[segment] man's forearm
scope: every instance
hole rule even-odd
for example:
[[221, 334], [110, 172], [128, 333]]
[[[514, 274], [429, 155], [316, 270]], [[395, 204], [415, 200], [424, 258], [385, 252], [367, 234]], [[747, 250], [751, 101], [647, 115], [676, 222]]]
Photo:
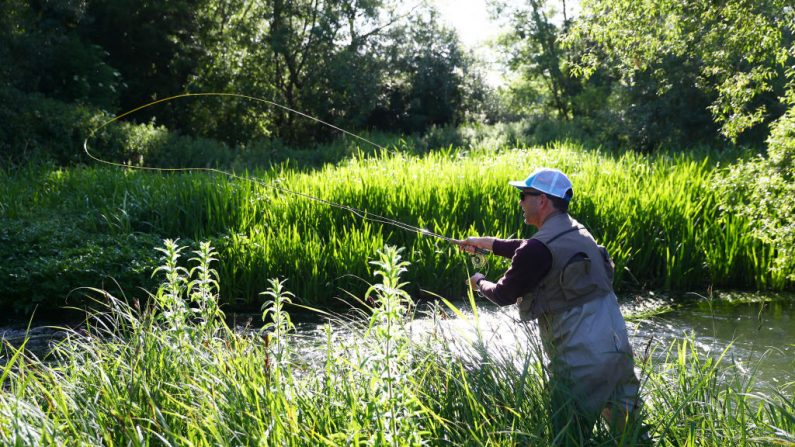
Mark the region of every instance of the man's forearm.
[[497, 284], [484, 279], [484, 280], [479, 281], [478, 286], [480, 293], [490, 301], [500, 306], [504, 306], [511, 305], [516, 303], [516, 298], [505, 298], [497, 286]]

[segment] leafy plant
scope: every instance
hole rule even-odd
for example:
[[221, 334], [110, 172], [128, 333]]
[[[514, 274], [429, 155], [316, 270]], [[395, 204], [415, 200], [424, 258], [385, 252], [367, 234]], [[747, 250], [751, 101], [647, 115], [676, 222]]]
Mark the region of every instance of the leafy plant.
[[719, 178], [714, 187], [718, 201], [718, 205], [727, 217], [741, 215], [748, 217], [749, 226], [748, 231], [753, 238], [774, 250], [771, 268], [776, 273], [777, 281], [769, 285], [774, 287], [787, 282], [795, 281], [795, 228], [792, 217], [795, 213], [795, 142], [795, 108], [791, 108], [775, 125], [768, 141], [769, 145], [767, 156], [755, 155], [727, 168], [725, 177]]
[[189, 260], [195, 262], [195, 266], [188, 272], [188, 276], [193, 279], [186, 284], [190, 301], [197, 307], [191, 310], [200, 320], [202, 325], [211, 325], [225, 317], [219, 306], [219, 298], [218, 294], [220, 290], [218, 272], [209, 266], [217, 260], [218, 254], [208, 242], [201, 242], [198, 250], [194, 251], [195, 256]]
[[188, 272], [185, 268], [178, 265], [180, 253], [184, 248], [177, 245], [175, 240], [166, 239], [164, 243], [164, 247], [155, 249], [163, 254], [161, 266], [154, 270], [153, 276], [159, 273], [163, 273], [164, 281], [153, 296], [158, 306], [162, 311], [161, 317], [172, 330], [181, 330], [185, 327], [189, 317], [187, 303], [183, 298], [188, 282]]
[[284, 285], [284, 281], [277, 279], [269, 279], [270, 288], [260, 294], [271, 298], [262, 305], [262, 319], [265, 323], [259, 331], [264, 332], [267, 343], [274, 351], [277, 365], [282, 368], [289, 359], [289, 345], [288, 341], [290, 332], [295, 330], [295, 327], [291, 320], [290, 314], [286, 311], [285, 306], [292, 304], [294, 298], [293, 294], [285, 289]]

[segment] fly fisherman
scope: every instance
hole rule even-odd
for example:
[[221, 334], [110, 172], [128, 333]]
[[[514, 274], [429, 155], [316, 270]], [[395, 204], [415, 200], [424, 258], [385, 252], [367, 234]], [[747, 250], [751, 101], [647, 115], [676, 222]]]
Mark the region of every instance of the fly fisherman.
[[597, 244], [587, 229], [568, 215], [568, 206], [573, 194], [571, 182], [565, 174], [556, 169], [540, 168], [523, 181], [513, 181], [509, 183], [520, 190], [520, 204], [526, 224], [535, 226], [538, 230], [530, 240], [504, 240], [491, 237], [470, 237], [460, 243], [461, 249], [470, 253], [480, 248], [511, 259], [511, 266], [496, 283], [487, 280], [483, 274], [477, 272], [469, 279], [470, 287], [501, 307], [518, 303], [520, 318], [524, 321], [537, 320], [543, 347], [550, 361], [549, 365], [551, 402], [550, 415], [556, 443], [564, 445], [580, 445], [589, 439], [594, 424], [601, 413], [616, 434], [622, 432], [628, 420], [639, 415], [639, 382], [634, 372], [631, 346], [628, 341], [626, 326], [612, 287], [613, 265], [606, 250]]

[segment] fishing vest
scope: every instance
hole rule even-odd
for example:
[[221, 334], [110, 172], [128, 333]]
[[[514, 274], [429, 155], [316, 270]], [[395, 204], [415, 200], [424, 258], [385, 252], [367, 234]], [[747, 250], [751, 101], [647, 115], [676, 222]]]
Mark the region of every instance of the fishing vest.
[[605, 248], [597, 244], [587, 229], [565, 213], [550, 217], [532, 238], [542, 242], [552, 254], [552, 264], [548, 273], [540, 282], [537, 287], [519, 299], [519, 308], [520, 318], [524, 321], [532, 320], [544, 315], [558, 313], [583, 304], [593, 299], [600, 298], [613, 291], [612, 284], [614, 265]]

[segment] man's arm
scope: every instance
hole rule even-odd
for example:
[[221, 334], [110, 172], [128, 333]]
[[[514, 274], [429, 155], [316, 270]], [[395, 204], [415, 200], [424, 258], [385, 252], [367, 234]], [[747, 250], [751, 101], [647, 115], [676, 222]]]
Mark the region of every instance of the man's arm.
[[467, 239], [457, 242], [463, 251], [470, 253], [474, 253], [476, 248], [484, 249], [492, 252], [496, 255], [508, 258], [512, 258], [517, 250], [524, 240], [520, 239], [499, 239], [492, 237], [468, 237]]
[[[501, 306], [515, 304], [518, 298], [535, 289], [542, 279], [550, 270], [552, 263], [552, 256], [548, 248], [538, 240], [533, 239], [525, 241], [520, 241], [519, 247], [513, 253], [511, 265], [502, 277], [495, 283], [489, 281], [482, 277], [473, 278], [481, 293], [489, 300]], [[497, 250], [507, 249], [510, 245], [499, 247], [500, 243], [494, 243], [495, 254]], [[505, 242], [513, 245], [513, 240]]]

